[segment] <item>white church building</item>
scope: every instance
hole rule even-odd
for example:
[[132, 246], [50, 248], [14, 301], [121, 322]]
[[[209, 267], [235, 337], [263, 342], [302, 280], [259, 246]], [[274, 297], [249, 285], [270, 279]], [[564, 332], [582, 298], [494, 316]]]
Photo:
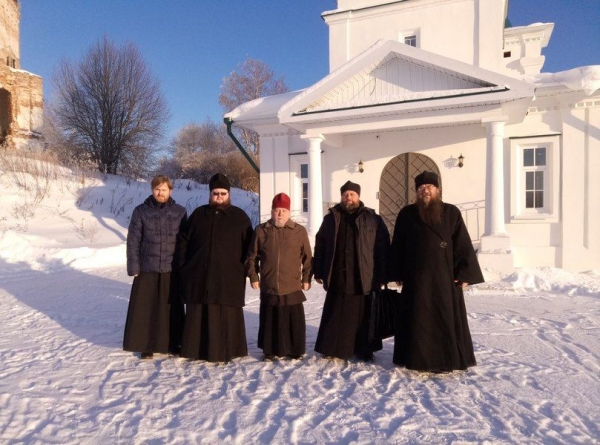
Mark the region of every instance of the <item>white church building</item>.
[[260, 219], [269, 219], [272, 196], [282, 191], [290, 194], [294, 219], [306, 222], [309, 235], [315, 235], [328, 208], [340, 199], [339, 187], [348, 180], [361, 184], [361, 200], [383, 217], [391, 231], [399, 209], [415, 199], [414, 176], [427, 169], [440, 175], [443, 200], [461, 208], [482, 267], [508, 273], [516, 267], [557, 267], [577, 271], [600, 270], [600, 66], [581, 67], [558, 73], [541, 73], [544, 62], [542, 51], [549, 43], [554, 24], [538, 23], [521, 27], [505, 27], [509, 0], [338, 0], [337, 9], [321, 14], [329, 29], [330, 74], [307, 89], [259, 99], [243, 104], [226, 115], [234, 124], [257, 131], [260, 136]]

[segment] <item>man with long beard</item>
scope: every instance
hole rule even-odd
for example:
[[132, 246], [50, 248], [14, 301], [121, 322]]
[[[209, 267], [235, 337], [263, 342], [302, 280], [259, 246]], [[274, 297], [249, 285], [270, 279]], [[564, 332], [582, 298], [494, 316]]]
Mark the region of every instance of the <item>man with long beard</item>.
[[395, 224], [389, 264], [389, 279], [402, 285], [401, 297], [405, 304], [400, 319], [400, 329], [395, 336], [394, 352], [393, 363], [415, 370], [437, 372], [446, 372], [465, 369], [476, 364], [471, 337], [468, 325], [463, 290], [468, 284], [480, 283], [484, 280], [466, 227], [458, 208], [441, 200], [438, 175], [427, 171], [415, 177], [415, 187], [417, 191], [417, 200], [415, 204], [405, 206], [399, 213]]
[[316, 236], [313, 266], [315, 281], [323, 286], [327, 292], [315, 347], [316, 351], [327, 357], [347, 359], [355, 355], [365, 361], [373, 361], [373, 352], [382, 349], [382, 341], [369, 339], [369, 321], [371, 301], [371, 292], [385, 283], [385, 265], [389, 248], [389, 234], [381, 217], [372, 209], [365, 207], [360, 200], [360, 185], [347, 181], [341, 188], [341, 202], [332, 208], [325, 217]]
[[247, 355], [247, 348], [243, 310], [245, 302], [245, 286], [246, 280], [244, 264], [252, 234], [252, 226], [249, 218], [243, 210], [230, 204], [230, 182], [224, 174], [216, 174], [209, 181], [210, 196], [208, 204], [198, 207], [190, 216], [186, 229], [181, 232], [177, 239], [176, 258], [179, 268], [182, 299], [187, 308], [180, 356], [187, 358], [205, 360], [211, 362], [227, 362], [234, 358]]

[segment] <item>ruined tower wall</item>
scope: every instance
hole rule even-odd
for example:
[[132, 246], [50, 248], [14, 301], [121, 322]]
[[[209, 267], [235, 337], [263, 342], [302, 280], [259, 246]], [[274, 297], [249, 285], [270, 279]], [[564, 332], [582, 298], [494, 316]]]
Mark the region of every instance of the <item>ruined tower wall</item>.
[[18, 1], [14, 0], [0, 0], [0, 61], [14, 68], [20, 68], [20, 36], [19, 32], [20, 12]]
[[0, 0], [0, 143], [10, 148], [22, 149], [27, 148], [37, 148], [41, 146], [43, 121], [43, 81], [41, 77], [20, 69], [20, 6], [18, 0]]

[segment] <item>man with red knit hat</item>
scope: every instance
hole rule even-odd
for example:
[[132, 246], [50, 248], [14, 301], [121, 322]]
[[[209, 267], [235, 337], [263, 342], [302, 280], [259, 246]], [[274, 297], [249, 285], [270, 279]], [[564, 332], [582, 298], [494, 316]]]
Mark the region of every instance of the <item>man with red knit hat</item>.
[[272, 205], [271, 219], [257, 226], [250, 245], [246, 262], [246, 272], [249, 277], [253, 289], [260, 289], [260, 305], [258, 345], [263, 350], [266, 360], [273, 361], [276, 357], [301, 358], [306, 351], [306, 327], [303, 303], [306, 299], [303, 291], [310, 290], [312, 254], [306, 229], [290, 219], [290, 197], [284, 193], [279, 193], [273, 198]]

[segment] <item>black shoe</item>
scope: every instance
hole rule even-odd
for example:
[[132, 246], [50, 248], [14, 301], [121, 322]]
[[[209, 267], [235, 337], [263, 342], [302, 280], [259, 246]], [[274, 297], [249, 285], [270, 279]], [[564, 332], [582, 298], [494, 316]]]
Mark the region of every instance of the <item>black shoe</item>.
[[292, 360], [301, 360], [303, 358], [303, 354], [288, 354], [287, 357]]
[[140, 358], [143, 359], [152, 359], [153, 357], [153, 353], [151, 352], [143, 352], [140, 354]]
[[272, 362], [278, 359], [277, 358], [275, 355], [269, 354], [265, 354], [263, 358], [263, 361], [268, 362]]
[[359, 357], [362, 361], [367, 362], [372, 362], [375, 360], [374, 355], [372, 352], [368, 352], [370, 353], [365, 353], [360, 355]]

